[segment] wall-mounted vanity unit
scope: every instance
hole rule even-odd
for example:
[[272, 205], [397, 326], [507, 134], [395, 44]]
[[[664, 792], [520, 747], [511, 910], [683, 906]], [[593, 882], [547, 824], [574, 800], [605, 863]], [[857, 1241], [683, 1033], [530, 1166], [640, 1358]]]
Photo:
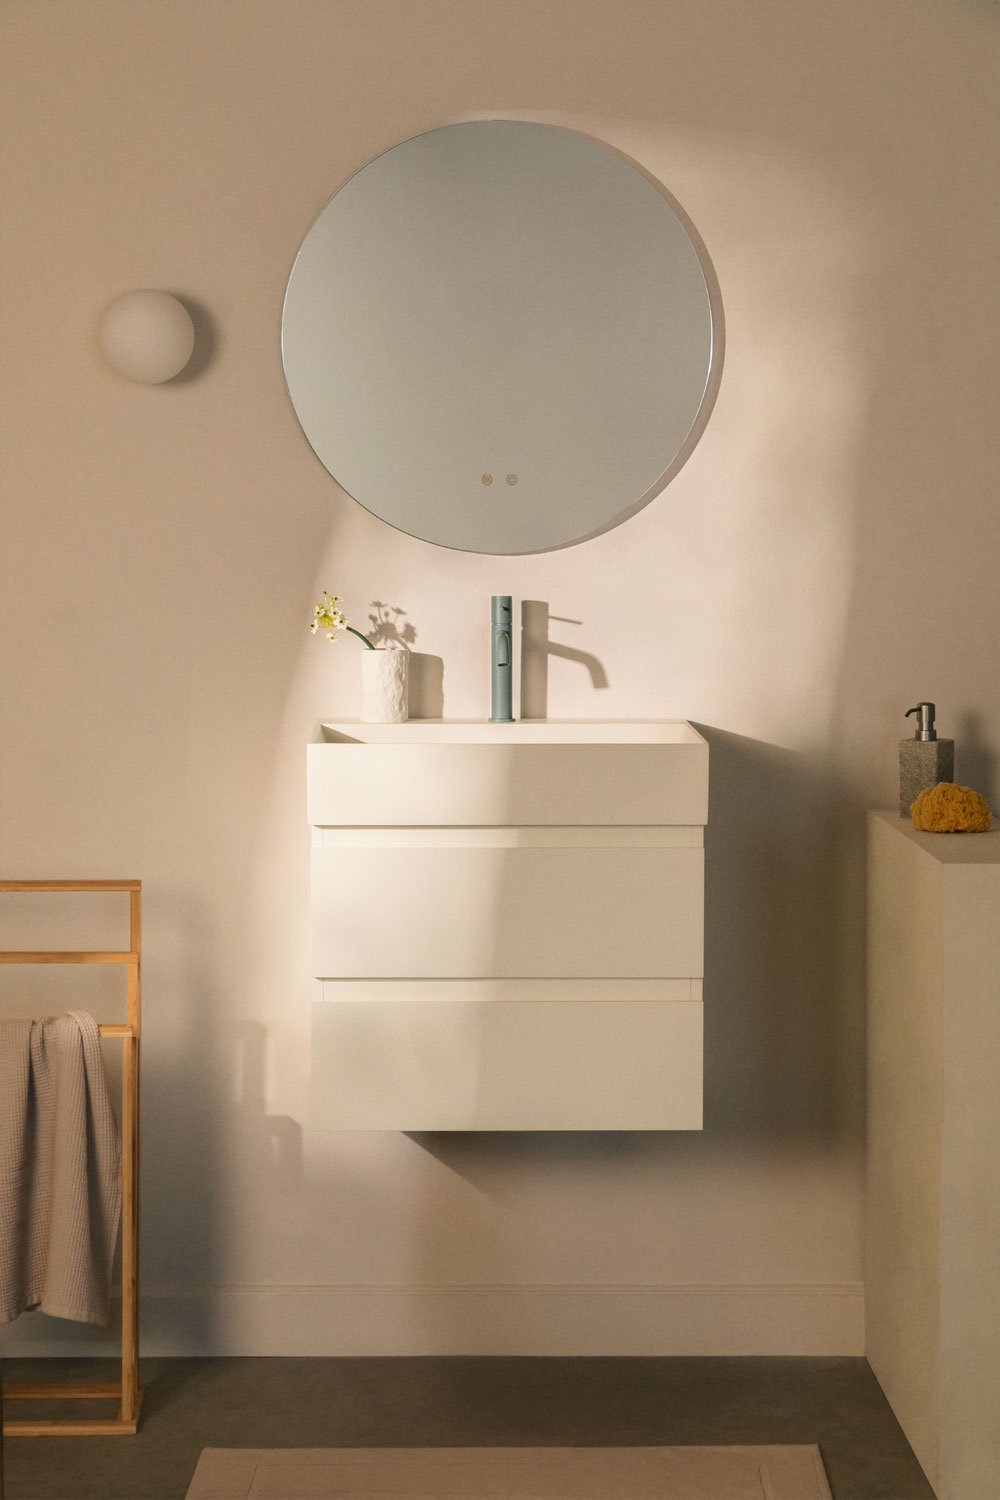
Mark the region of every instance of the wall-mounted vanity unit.
[[433, 1131], [701, 1129], [702, 1117], [704, 830], [708, 800], [708, 744], [682, 721], [478, 723], [411, 721], [392, 725], [329, 723], [308, 751], [308, 816], [312, 829], [313, 971], [320, 983], [313, 1009], [313, 1126], [322, 1129]]

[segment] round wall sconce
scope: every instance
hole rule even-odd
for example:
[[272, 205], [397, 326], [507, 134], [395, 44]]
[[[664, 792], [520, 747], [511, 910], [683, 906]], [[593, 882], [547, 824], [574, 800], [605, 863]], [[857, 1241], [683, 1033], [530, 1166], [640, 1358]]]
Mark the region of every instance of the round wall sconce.
[[189, 312], [177, 298], [166, 292], [155, 290], [133, 290], [117, 298], [106, 310], [101, 323], [101, 341], [104, 354], [110, 365], [127, 379], [149, 385], [165, 382], [180, 372], [188, 363], [194, 347], [194, 328]]

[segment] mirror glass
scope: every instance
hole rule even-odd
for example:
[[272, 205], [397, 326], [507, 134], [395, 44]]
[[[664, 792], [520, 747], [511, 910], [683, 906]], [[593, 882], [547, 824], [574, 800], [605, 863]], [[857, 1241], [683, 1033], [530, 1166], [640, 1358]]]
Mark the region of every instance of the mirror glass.
[[360, 169], [327, 203], [305, 236], [288, 281], [282, 320], [282, 356], [289, 394], [304, 433], [324, 466], [356, 501], [400, 530], [442, 546], [485, 553], [532, 553], [568, 545], [607, 530], [648, 502], [678, 470], [704, 424], [713, 353], [713, 321], [706, 277], [693, 242], [663, 191], [629, 160], [597, 141], [560, 127], [508, 121], [481, 121], [441, 127], [395, 146]]

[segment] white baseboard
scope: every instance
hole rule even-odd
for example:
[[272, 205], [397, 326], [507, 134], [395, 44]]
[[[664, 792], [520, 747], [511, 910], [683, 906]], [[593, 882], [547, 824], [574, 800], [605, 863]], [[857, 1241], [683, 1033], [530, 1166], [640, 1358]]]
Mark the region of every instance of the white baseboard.
[[[859, 1283], [832, 1285], [764, 1286], [469, 1286], [436, 1288], [372, 1286], [246, 1286], [152, 1289], [143, 1294], [140, 1319], [142, 1353], [148, 1356], [351, 1356], [512, 1355], [551, 1356], [862, 1355], [864, 1351], [864, 1286]], [[0, 1329], [0, 1353], [9, 1357], [111, 1354], [115, 1347], [106, 1332], [31, 1313]]]

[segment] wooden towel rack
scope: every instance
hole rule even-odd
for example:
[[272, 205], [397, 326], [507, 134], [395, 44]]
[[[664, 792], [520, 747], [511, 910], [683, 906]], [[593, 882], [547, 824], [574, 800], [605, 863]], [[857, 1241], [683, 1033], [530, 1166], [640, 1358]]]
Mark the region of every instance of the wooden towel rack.
[[0, 951], [0, 964], [116, 964], [126, 969], [126, 1023], [99, 1023], [100, 1036], [122, 1039], [121, 1105], [122, 1165], [121, 1318], [121, 1376], [119, 1384], [15, 1385], [4, 1387], [4, 1399], [116, 1399], [119, 1403], [118, 1417], [101, 1420], [64, 1419], [4, 1420], [4, 1436], [53, 1435], [135, 1435], [143, 1392], [138, 1383], [138, 1311], [141, 977], [141, 880], [63, 881], [0, 881], [0, 892], [127, 892], [129, 896], [130, 926], [129, 951]]

